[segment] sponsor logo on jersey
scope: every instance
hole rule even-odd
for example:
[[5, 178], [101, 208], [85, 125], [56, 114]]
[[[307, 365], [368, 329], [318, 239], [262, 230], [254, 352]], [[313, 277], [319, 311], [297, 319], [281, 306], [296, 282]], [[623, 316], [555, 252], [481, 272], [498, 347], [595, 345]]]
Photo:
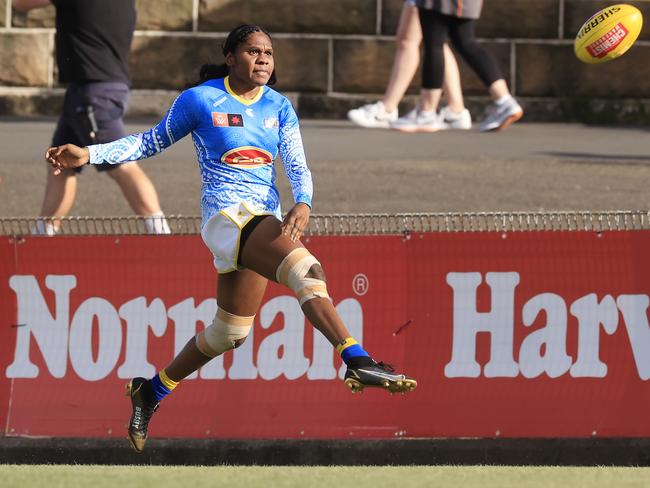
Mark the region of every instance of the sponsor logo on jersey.
[[253, 110], [254, 109], [249, 108], [245, 109], [245, 113], [250, 117], [254, 117], [254, 113]]
[[228, 151], [221, 156], [221, 162], [229, 165], [238, 166], [242, 166], [248, 168], [255, 168], [273, 164], [273, 159], [272, 154], [260, 148], [249, 146], [242, 146]]
[[228, 114], [228, 120], [229, 126], [234, 127], [242, 127], [244, 126], [243, 119], [241, 114]]
[[244, 127], [243, 119], [241, 114], [233, 114], [216, 112], [212, 112], [212, 121], [214, 127]]
[[264, 118], [263, 123], [264, 128], [270, 129], [279, 127], [279, 122], [278, 118], [270, 117], [272, 118]]

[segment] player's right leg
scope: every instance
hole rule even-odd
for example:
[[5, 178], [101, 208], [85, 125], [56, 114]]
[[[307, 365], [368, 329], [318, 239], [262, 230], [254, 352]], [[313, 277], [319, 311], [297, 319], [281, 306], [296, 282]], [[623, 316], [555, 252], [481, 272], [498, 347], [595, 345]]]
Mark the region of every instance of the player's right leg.
[[151, 379], [139, 377], [132, 379], [127, 386], [127, 395], [131, 397], [132, 412], [128, 427], [128, 437], [134, 449], [138, 452], [142, 452], [148, 437], [148, 428], [152, 417], [162, 400], [174, 390], [182, 380], [214, 358], [229, 350], [239, 347], [246, 339], [253, 324], [254, 318], [266, 288], [267, 280], [255, 272], [248, 270], [241, 270], [219, 275], [217, 291], [217, 312], [212, 323], [189, 340], [184, 347], [169, 364]]
[[147, 441], [149, 424], [161, 401], [174, 390], [183, 379], [215, 357], [240, 346], [246, 339], [251, 329], [255, 315], [259, 307], [267, 285], [267, 280], [254, 271], [247, 269], [239, 269], [241, 263], [238, 258], [241, 247], [245, 244], [251, 229], [259, 222], [262, 217], [244, 220], [241, 229], [230, 219], [221, 214], [217, 214], [203, 227], [202, 238], [214, 254], [216, 267], [219, 272], [217, 291], [217, 310], [213, 322], [188, 341], [184, 347], [167, 366], [150, 379], [140, 377], [132, 379], [127, 386], [127, 393], [131, 400], [132, 412], [128, 427], [128, 439], [136, 452], [142, 452]]

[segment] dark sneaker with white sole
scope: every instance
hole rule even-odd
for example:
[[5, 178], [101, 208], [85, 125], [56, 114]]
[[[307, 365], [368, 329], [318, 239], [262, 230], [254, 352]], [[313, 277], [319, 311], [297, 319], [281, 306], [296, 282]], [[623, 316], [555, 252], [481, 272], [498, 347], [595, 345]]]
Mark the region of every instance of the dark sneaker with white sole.
[[382, 362], [377, 363], [373, 361], [373, 364], [356, 367], [348, 367], [344, 377], [344, 382], [353, 393], [360, 392], [367, 387], [374, 387], [383, 388], [391, 393], [404, 393], [412, 391], [417, 387], [417, 381], [403, 374], [396, 373], [393, 367]]
[[133, 448], [139, 453], [143, 451], [146, 443], [148, 426], [153, 414], [158, 408], [159, 404], [155, 399], [149, 380], [141, 377], [135, 377], [126, 386], [126, 395], [131, 397], [132, 413], [128, 427], [128, 438]]

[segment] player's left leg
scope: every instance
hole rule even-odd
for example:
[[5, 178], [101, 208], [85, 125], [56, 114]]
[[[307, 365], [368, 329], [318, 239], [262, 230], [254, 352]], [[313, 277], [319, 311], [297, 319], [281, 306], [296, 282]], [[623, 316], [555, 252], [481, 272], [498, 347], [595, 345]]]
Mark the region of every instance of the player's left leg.
[[309, 320], [328, 340], [337, 349], [348, 368], [345, 377], [345, 383], [353, 392], [361, 390], [367, 386], [381, 387], [391, 392], [406, 392], [415, 389], [417, 382], [403, 374], [397, 373], [390, 367], [380, 362], [375, 362], [356, 340], [352, 338], [349, 331], [338, 314], [327, 292], [325, 275], [319, 261], [299, 242], [294, 242], [287, 236], [282, 234], [280, 223], [275, 217], [269, 216], [261, 221], [252, 232], [242, 250], [241, 261], [243, 265], [267, 278], [280, 283], [292, 289], [298, 298], [303, 311]]

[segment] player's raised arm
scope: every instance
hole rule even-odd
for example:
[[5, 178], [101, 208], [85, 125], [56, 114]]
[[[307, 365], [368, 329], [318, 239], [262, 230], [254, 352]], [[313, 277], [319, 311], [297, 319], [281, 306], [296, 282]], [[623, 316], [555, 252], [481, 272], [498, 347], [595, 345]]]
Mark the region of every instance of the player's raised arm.
[[56, 176], [61, 173], [63, 169], [70, 169], [82, 166], [88, 163], [90, 159], [90, 154], [88, 148], [84, 148], [71, 144], [64, 144], [66, 145], [52, 147], [48, 148], [45, 155], [45, 159], [53, 168], [53, 172]]
[[194, 110], [194, 96], [189, 90], [180, 94], [174, 102], [165, 116], [157, 125], [148, 131], [127, 136], [109, 143], [91, 145], [83, 148], [70, 144], [49, 148], [46, 152], [45, 159], [52, 167], [55, 175], [60, 174], [63, 169], [74, 168], [89, 164], [117, 164], [144, 159], [155, 155], [181, 139], [193, 130], [195, 124], [193, 116]]

